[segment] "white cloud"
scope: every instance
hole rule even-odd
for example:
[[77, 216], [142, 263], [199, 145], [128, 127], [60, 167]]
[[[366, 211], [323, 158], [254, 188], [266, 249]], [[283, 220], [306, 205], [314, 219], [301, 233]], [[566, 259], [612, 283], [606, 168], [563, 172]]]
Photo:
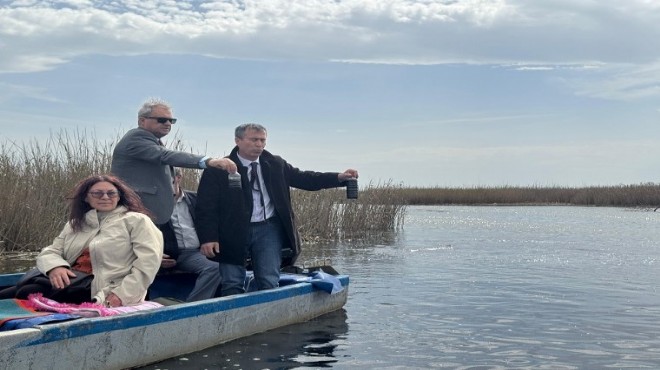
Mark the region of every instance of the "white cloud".
[[[589, 1], [458, 0], [450, 1], [358, 0], [338, 1], [315, 0], [303, 2], [288, 0], [230, 2], [210, 1], [195, 3], [163, 0], [141, 1], [30, 1], [22, 0], [0, 7], [0, 33], [3, 37], [3, 54], [19, 57], [27, 51], [40, 50], [41, 59], [64, 60], [87, 53], [112, 54], [143, 52], [200, 53], [219, 57], [242, 58], [304, 58], [320, 60], [352, 60], [402, 63], [429, 63], [460, 62], [496, 63], [509, 61], [579, 63], [594, 61], [657, 59], [659, 51], [644, 40], [660, 37], [660, 7], [651, 1], [627, 1], [623, 6], [617, 0]], [[19, 71], [21, 66], [6, 55], [0, 63], [0, 71]], [[627, 41], [612, 48], [614, 40]], [[625, 56], [616, 49], [626, 50]], [[27, 65], [27, 71], [36, 67]]]
[[629, 100], [655, 98], [660, 96], [660, 60], [640, 66], [634, 65], [622, 65], [610, 66], [601, 71], [596, 71], [595, 75], [587, 76], [567, 82], [575, 91], [577, 95], [593, 97], [604, 99], [619, 100]]
[[[606, 98], [623, 99], [658, 96], [658, 66], [660, 51], [651, 40], [660, 39], [660, 2], [652, 0], [538, 0], [312, 0], [303, 2], [294, 0], [244, 1], [107, 0], [103, 1], [77, 0], [15, 0], [0, 5], [0, 73], [44, 71], [84, 55], [197, 54], [213, 57], [261, 60], [300, 60], [421, 65], [452, 63], [507, 65], [522, 71], [551, 71], [555, 69], [600, 69], [605, 82], [581, 80], [575, 83], [579, 94]], [[614, 80], [605, 74], [617, 71]]]
[[13, 99], [17, 100], [22, 99], [28, 99], [49, 102], [62, 102], [62, 100], [48, 94], [46, 89], [23, 85], [11, 84], [0, 82], [0, 102], [5, 102]]

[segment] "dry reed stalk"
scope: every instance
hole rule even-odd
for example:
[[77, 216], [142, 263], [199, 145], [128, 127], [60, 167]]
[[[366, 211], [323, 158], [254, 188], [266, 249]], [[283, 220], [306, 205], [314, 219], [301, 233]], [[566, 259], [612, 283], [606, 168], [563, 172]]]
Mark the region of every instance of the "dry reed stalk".
[[403, 225], [405, 206], [395, 191], [395, 187], [390, 183], [379, 185], [368, 184], [361, 192], [358, 200], [346, 200], [344, 189], [336, 189], [314, 192], [294, 191], [292, 198], [294, 209], [303, 239], [307, 241], [318, 240], [335, 240], [349, 238], [362, 238], [372, 234], [390, 231], [395, 231]]
[[[419, 188], [394, 185], [390, 181], [382, 184], [369, 184], [361, 190], [359, 200], [345, 200], [345, 189], [334, 189], [315, 192], [292, 190], [292, 201], [303, 238], [308, 241], [356, 238], [398, 230], [403, 225], [406, 205], [482, 204], [562, 204], [656, 208], [660, 203], [660, 185], [652, 183], [629, 185], [576, 188], [566, 187], [525, 187]], [[66, 196], [77, 182], [92, 174], [109, 172], [112, 150], [119, 137], [109, 140], [100, 140], [88, 132], [61, 130], [44, 143], [32, 142], [23, 144], [6, 140], [0, 143], [0, 213], [0, 243], [5, 251], [36, 251], [50, 244], [66, 222], [67, 212]], [[184, 168], [184, 188], [195, 190], [201, 171]], [[169, 146], [183, 151], [182, 141], [175, 135]]]
[[514, 187], [510, 186], [496, 187], [450, 188], [423, 188], [409, 187], [396, 190], [405, 203], [411, 205], [444, 205], [451, 204], [474, 205], [534, 204], [555, 204], [634, 207], [655, 207], [660, 205], [660, 184], [647, 183], [645, 184], [574, 188], [576, 187], [541, 187], [537, 186], [523, 187]]
[[[43, 142], [16, 143], [6, 140], [0, 143], [0, 186], [3, 190], [0, 194], [0, 243], [7, 252], [15, 251], [32, 252], [37, 251], [50, 244], [65, 224], [68, 215], [67, 196], [76, 183], [89, 175], [109, 172], [113, 147], [119, 138], [100, 140], [86, 131], [72, 131], [62, 130]], [[348, 235], [357, 235], [365, 232], [386, 231], [397, 227], [402, 221], [402, 206], [388, 198], [394, 196], [389, 190], [370, 187], [362, 199], [353, 203], [345, 202], [343, 191], [301, 192], [294, 191], [294, 198], [302, 197], [293, 205], [300, 208], [296, 211], [301, 221], [301, 229], [304, 239], [334, 239]], [[183, 169], [183, 188], [196, 190], [201, 170]], [[182, 141], [175, 135], [169, 147], [183, 151]], [[380, 204], [366, 204], [370, 198]]]

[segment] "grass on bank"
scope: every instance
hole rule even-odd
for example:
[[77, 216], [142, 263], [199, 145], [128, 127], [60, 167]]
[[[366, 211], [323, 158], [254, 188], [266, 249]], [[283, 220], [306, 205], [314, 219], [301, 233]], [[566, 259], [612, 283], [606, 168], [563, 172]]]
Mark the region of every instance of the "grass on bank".
[[[64, 226], [68, 212], [66, 198], [73, 187], [80, 180], [92, 174], [107, 173], [110, 169], [112, 151], [119, 138], [112, 140], [100, 140], [84, 131], [62, 131], [53, 135], [45, 142], [18, 143], [6, 140], [0, 143], [0, 204], [0, 251], [37, 251], [50, 244]], [[366, 186], [360, 195], [360, 199], [347, 201], [343, 189], [322, 190], [318, 192], [292, 191], [292, 202], [303, 240], [330, 240], [365, 237], [372, 233], [395, 230], [402, 226], [405, 207], [395, 191], [397, 187], [388, 183]], [[196, 190], [201, 170], [183, 169], [183, 188]], [[178, 144], [173, 147], [182, 151], [181, 142], [175, 137], [171, 141]]]

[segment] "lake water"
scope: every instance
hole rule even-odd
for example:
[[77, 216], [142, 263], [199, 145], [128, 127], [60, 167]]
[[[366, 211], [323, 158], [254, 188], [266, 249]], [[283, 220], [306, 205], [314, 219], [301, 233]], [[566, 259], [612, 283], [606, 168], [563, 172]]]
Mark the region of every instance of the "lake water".
[[408, 208], [404, 230], [367, 243], [344, 242], [330, 245], [307, 246], [305, 256], [331, 257], [337, 270], [350, 275], [349, 298], [344, 310], [304, 323], [234, 341], [206, 350], [148, 366], [143, 369], [295, 369], [327, 368], [344, 369], [417, 369], [440, 368], [475, 369], [525, 369], [660, 368], [660, 295], [657, 288], [660, 280], [660, 212], [619, 208], [558, 207], [490, 207], [431, 206]]
[[[557, 207], [489, 207], [432, 206], [408, 208], [403, 230], [366, 242], [347, 241], [325, 245], [307, 245], [301, 260], [316, 257], [329, 257], [339, 271], [350, 275], [349, 297], [345, 309], [306, 323], [282, 328], [148, 366], [142, 369], [419, 369], [440, 368], [463, 369], [589, 369], [660, 368], [660, 212], [619, 208]], [[184, 339], [186, 333], [171, 333]]]

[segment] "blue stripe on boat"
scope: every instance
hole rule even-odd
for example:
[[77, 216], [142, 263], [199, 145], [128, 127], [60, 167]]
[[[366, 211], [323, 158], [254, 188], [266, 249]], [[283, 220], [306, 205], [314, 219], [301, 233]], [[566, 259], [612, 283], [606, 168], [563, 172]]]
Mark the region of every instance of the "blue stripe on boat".
[[[25, 346], [36, 345], [71, 338], [104, 332], [151, 325], [194, 317], [250, 306], [272, 302], [288, 298], [312, 293], [315, 290], [310, 283], [306, 282], [274, 289], [212, 299], [207, 301], [201, 301], [170, 306], [148, 311], [142, 311], [114, 316], [69, 321], [64, 325], [58, 324], [39, 326], [43, 336], [37, 340], [24, 343]], [[349, 276], [344, 275], [336, 277], [341, 281], [342, 286], [346, 287], [349, 283]]]

